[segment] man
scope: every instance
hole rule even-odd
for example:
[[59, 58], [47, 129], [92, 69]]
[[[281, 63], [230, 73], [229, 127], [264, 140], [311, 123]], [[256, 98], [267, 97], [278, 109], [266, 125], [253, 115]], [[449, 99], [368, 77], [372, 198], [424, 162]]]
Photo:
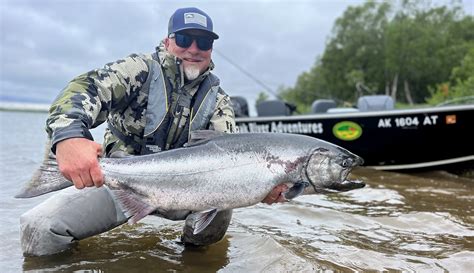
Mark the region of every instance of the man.
[[[204, 12], [196, 8], [177, 9], [170, 19], [167, 37], [162, 41], [153, 54], [145, 55], [134, 54], [122, 60], [107, 64], [103, 68], [90, 71], [73, 79], [51, 106], [46, 128], [52, 143], [52, 151], [56, 156], [60, 171], [65, 177], [73, 182], [75, 186], [60, 192], [21, 216], [21, 244], [25, 255], [47, 255], [66, 250], [75, 241], [104, 232], [124, 223], [127, 219], [111, 193], [103, 184], [103, 177], [97, 158], [103, 155], [111, 157], [148, 154], [181, 147], [187, 142], [191, 131], [202, 129], [210, 129], [227, 133], [235, 132], [234, 114], [227, 95], [219, 86], [219, 79], [210, 72], [214, 66], [211, 60], [213, 43], [219, 36], [214, 32], [211, 18]], [[192, 234], [190, 211], [174, 211], [161, 216], [174, 220], [186, 220], [181, 241], [186, 244], [199, 245], [209, 245], [222, 239], [230, 222], [232, 210], [219, 212], [209, 226], [197, 235]], [[109, 122], [102, 146], [93, 141], [89, 131], [105, 121]], [[269, 204], [284, 201], [281, 192], [287, 189], [279, 186], [262, 201]]]

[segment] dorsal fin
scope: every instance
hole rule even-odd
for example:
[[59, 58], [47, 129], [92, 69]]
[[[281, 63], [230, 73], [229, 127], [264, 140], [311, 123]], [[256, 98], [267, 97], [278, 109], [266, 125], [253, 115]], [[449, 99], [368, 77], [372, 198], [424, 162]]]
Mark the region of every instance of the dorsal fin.
[[199, 145], [217, 137], [218, 137], [226, 135], [226, 133], [216, 131], [212, 130], [196, 130], [191, 132], [189, 141], [183, 146], [187, 147]]

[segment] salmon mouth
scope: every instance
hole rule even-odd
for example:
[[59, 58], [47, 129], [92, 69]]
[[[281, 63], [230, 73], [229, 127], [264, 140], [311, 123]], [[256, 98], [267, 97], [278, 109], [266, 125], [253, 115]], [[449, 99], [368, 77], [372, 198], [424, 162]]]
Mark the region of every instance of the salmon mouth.
[[337, 183], [333, 183], [329, 185], [322, 187], [316, 187], [311, 183], [316, 193], [325, 194], [344, 192], [350, 191], [355, 189], [359, 189], [365, 187], [366, 185], [365, 183], [359, 180], [345, 180], [345, 181]]
[[333, 190], [339, 192], [343, 192], [361, 188], [365, 187], [366, 184], [363, 182], [359, 180], [346, 180], [340, 183], [334, 183], [327, 187], [328, 189]]

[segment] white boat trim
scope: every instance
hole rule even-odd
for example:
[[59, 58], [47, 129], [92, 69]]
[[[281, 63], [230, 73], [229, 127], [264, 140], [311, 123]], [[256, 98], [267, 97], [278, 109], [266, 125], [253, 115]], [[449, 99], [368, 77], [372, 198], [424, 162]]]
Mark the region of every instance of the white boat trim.
[[421, 168], [432, 167], [436, 166], [452, 164], [456, 163], [465, 162], [472, 160], [474, 161], [474, 155], [469, 155], [471, 156], [467, 156], [456, 158], [427, 162], [411, 164], [396, 165], [380, 166], [366, 166], [364, 167], [371, 168], [378, 170], [393, 170], [412, 169]]

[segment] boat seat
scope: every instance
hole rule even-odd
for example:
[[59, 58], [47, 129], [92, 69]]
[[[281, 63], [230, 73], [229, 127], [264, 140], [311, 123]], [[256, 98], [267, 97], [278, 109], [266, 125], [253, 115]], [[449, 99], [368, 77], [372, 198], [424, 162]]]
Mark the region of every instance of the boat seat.
[[361, 111], [373, 111], [390, 110], [394, 109], [394, 103], [393, 99], [389, 96], [385, 95], [370, 95], [368, 96], [363, 96], [359, 98], [357, 104], [357, 108]]
[[326, 99], [318, 99], [313, 102], [311, 108], [311, 113], [325, 113], [331, 108], [335, 108], [337, 105], [335, 101], [334, 100]]
[[231, 105], [234, 110], [235, 117], [248, 117], [249, 115], [249, 109], [247, 101], [244, 97], [238, 96], [232, 96], [230, 97]]
[[256, 108], [258, 116], [288, 116], [292, 114], [292, 111], [289, 105], [283, 101], [279, 100], [268, 100], [260, 102], [256, 106]]

